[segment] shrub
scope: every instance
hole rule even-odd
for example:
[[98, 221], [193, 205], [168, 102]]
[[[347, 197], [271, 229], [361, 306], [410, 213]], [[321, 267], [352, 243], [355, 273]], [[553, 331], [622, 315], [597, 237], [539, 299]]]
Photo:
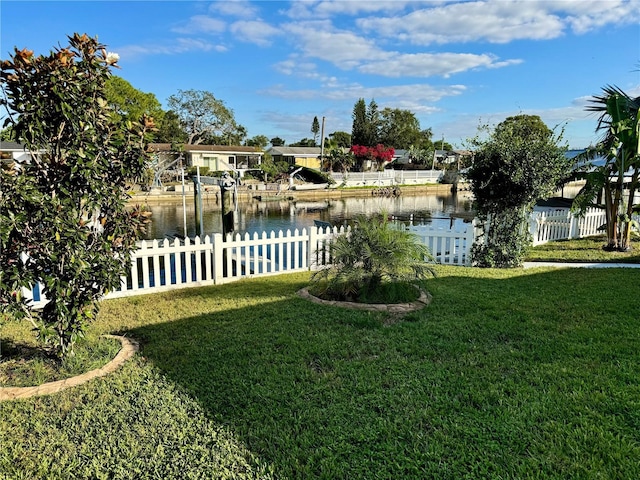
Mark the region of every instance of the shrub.
[[337, 237], [331, 248], [332, 264], [312, 274], [312, 291], [319, 296], [340, 300], [375, 302], [376, 297], [384, 290], [383, 285], [391, 283], [410, 283], [422, 280], [435, 273], [430, 264], [432, 259], [427, 247], [419, 241], [416, 235], [405, 230], [403, 226], [390, 223], [386, 214], [368, 217], [360, 216], [352, 230], [344, 235]]
[[[30, 319], [41, 338], [49, 343], [60, 356], [70, 353], [76, 340], [83, 335], [86, 324], [95, 317], [97, 302], [106, 292], [118, 286], [135, 246], [136, 236], [144, 226], [148, 213], [138, 208], [127, 209], [127, 184], [140, 179], [144, 173], [148, 158], [146, 151], [147, 135], [154, 126], [152, 118], [144, 117], [138, 122], [126, 121], [108, 105], [105, 94], [105, 83], [119, 56], [106, 52], [105, 47], [86, 35], [74, 34], [66, 48], [57, 48], [48, 55], [35, 56], [32, 51], [16, 49], [12, 58], [2, 61], [1, 80], [3, 97], [0, 102], [9, 114], [4, 124], [11, 126], [18, 141], [25, 145], [30, 160], [0, 167], [0, 309], [13, 317]], [[43, 293], [48, 301], [41, 312], [32, 312], [21, 294], [23, 288], [29, 288], [38, 281], [43, 285]]]
[[479, 218], [482, 222], [484, 233], [474, 245], [472, 252], [473, 262], [475, 266], [506, 268], [520, 266], [530, 242], [528, 227], [529, 216], [537, 200], [551, 195], [567, 177], [573, 162], [564, 156], [565, 148], [559, 146], [563, 133], [557, 135], [545, 125], [538, 116], [518, 115], [506, 119], [495, 127], [486, 140], [471, 140], [476, 154], [467, 174], [475, 200], [475, 207]]

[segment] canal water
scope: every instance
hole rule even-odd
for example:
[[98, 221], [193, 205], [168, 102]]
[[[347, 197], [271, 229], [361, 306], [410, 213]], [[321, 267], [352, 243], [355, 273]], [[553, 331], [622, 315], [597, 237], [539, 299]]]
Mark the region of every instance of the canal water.
[[[472, 209], [472, 199], [469, 192], [459, 192], [455, 194], [445, 191], [436, 193], [422, 193], [418, 195], [401, 195], [397, 197], [378, 197], [374, 196], [318, 199], [284, 199], [276, 200], [269, 198], [262, 200], [252, 198], [236, 203], [234, 232], [246, 233], [294, 230], [313, 226], [316, 220], [327, 222], [333, 225], [347, 225], [360, 215], [370, 215], [384, 212], [391, 219], [409, 225], [432, 225], [439, 228], [449, 228], [471, 222], [474, 215]], [[182, 201], [177, 199], [169, 202], [148, 205], [152, 212], [151, 222], [146, 234], [145, 239], [159, 239], [185, 236]], [[222, 220], [221, 205], [219, 199], [213, 195], [203, 198], [203, 211], [204, 235], [222, 233]], [[186, 196], [186, 236], [193, 238], [196, 234], [195, 208], [193, 196]]]

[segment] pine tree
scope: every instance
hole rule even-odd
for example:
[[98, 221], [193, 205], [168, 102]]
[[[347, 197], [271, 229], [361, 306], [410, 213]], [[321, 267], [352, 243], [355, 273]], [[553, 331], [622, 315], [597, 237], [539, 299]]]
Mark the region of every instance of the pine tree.
[[352, 145], [366, 145], [367, 139], [367, 107], [364, 99], [360, 98], [356, 103], [353, 110], [352, 139]]
[[314, 116], [313, 123], [312, 121], [311, 131], [313, 134], [314, 144], [317, 144], [317, 139], [320, 128], [319, 122], [317, 116]]

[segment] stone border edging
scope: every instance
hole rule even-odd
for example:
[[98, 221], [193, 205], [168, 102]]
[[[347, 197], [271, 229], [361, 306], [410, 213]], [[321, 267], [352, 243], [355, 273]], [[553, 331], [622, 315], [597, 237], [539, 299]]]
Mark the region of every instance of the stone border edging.
[[385, 312], [391, 315], [403, 315], [423, 308], [430, 303], [431, 299], [430, 295], [422, 289], [419, 289], [420, 295], [416, 301], [408, 303], [396, 304], [368, 304], [340, 301], [336, 301], [324, 300], [309, 293], [308, 288], [303, 288], [297, 292], [298, 296], [318, 304], [335, 306], [349, 309], [376, 312]]
[[92, 379], [104, 376], [114, 371], [130, 358], [139, 350], [139, 343], [129, 337], [110, 335], [104, 335], [104, 337], [120, 339], [122, 347], [116, 356], [104, 366], [77, 376], [32, 387], [0, 387], [0, 401], [29, 398], [37, 396], [47, 395], [56, 393], [68, 388], [80, 385], [85, 383]]

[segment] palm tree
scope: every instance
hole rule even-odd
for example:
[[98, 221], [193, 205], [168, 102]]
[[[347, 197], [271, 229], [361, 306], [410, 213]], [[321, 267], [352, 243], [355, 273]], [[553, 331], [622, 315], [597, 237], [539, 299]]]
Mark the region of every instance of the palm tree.
[[[606, 214], [607, 250], [626, 250], [630, 248], [631, 231], [634, 224], [632, 220], [634, 195], [638, 187], [640, 171], [640, 118], [639, 114], [640, 104], [640, 97], [631, 97], [615, 86], [605, 86], [602, 95], [594, 96], [587, 110], [600, 113], [596, 131], [605, 131], [602, 140], [594, 147], [588, 149], [580, 156], [580, 160], [591, 160], [597, 156], [602, 156], [605, 160], [605, 164], [596, 168], [583, 176], [588, 180], [576, 199], [577, 209], [584, 211], [602, 192]], [[625, 182], [625, 174], [630, 174], [630, 180]], [[625, 186], [628, 191], [625, 199]]]
[[325, 147], [325, 155], [323, 159], [323, 170], [330, 172], [334, 171], [338, 171], [345, 174], [353, 165], [355, 160], [352, 154], [341, 147], [335, 139], [329, 139]]
[[386, 214], [384, 213], [370, 217], [361, 216], [352, 230], [346, 234], [337, 237], [331, 248], [332, 264], [314, 273], [311, 280], [323, 294], [335, 299], [353, 300], [374, 294], [383, 283], [413, 283], [435, 274], [432, 264], [433, 260], [427, 247], [419, 241], [416, 235], [406, 230], [401, 226], [390, 223]]

